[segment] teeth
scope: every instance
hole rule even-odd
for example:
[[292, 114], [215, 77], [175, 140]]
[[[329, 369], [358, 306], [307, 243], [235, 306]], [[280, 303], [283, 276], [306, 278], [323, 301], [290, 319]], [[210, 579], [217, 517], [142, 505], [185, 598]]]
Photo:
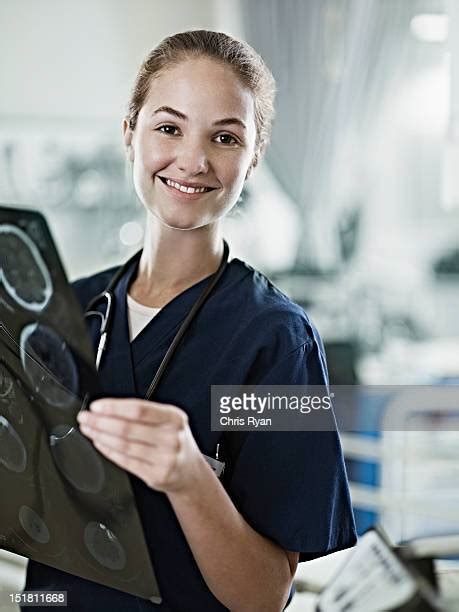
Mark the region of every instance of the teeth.
[[206, 191], [205, 187], [196, 188], [190, 187], [185, 187], [185, 186], [173, 181], [166, 179], [166, 182], [168, 186], [173, 187], [178, 190], [185, 193], [202, 193]]

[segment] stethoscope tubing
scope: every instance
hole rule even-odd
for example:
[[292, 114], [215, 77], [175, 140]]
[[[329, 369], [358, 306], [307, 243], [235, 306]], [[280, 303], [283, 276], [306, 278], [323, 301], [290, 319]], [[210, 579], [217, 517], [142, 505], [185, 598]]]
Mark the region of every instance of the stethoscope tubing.
[[[96, 368], [99, 369], [103, 354], [107, 347], [112, 330], [116, 303], [114, 291], [118, 283], [131, 265], [140, 258], [142, 251], [138, 251], [115, 273], [104, 290], [91, 299], [85, 310], [85, 317], [97, 315], [101, 317], [100, 337], [96, 357]], [[170, 362], [190, 325], [213, 291], [225, 271], [228, 264], [229, 252], [229, 246], [224, 239], [224, 253], [218, 269], [211, 277], [209, 282], [191, 308], [173, 339], [150, 384], [145, 396], [145, 400], [150, 400], [154, 394]], [[106, 304], [105, 314], [94, 309], [102, 303]]]

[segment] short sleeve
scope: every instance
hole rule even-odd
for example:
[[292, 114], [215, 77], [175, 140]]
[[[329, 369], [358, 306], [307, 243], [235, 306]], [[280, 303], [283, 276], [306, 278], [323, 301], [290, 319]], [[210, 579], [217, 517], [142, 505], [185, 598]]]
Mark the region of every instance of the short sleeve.
[[[310, 560], [354, 545], [356, 541], [355, 529], [343, 456], [337, 431], [316, 432], [312, 431], [276, 432], [250, 432], [246, 435], [231, 473], [228, 491], [236, 506], [247, 521], [255, 530], [271, 539], [285, 550], [300, 552], [300, 561]], [[314, 329], [310, 340], [290, 352], [275, 364], [257, 383], [266, 385], [285, 384], [305, 385], [310, 384], [319, 385], [328, 384], [327, 369], [322, 343]]]

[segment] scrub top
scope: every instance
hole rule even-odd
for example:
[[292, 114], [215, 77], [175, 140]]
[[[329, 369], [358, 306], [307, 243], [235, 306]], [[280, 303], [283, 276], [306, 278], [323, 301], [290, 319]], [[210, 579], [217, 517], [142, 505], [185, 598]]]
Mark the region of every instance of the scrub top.
[[[303, 310], [280, 291], [263, 275], [239, 259], [232, 259], [215, 289], [192, 324], [168, 367], [153, 399], [178, 406], [188, 413], [190, 427], [200, 449], [205, 455], [213, 456], [223, 433], [212, 432], [210, 407], [211, 385], [274, 384], [321, 385], [328, 383], [324, 349], [319, 335]], [[231, 468], [231, 476], [225, 486], [238, 511], [254, 529], [287, 550], [300, 552], [300, 561], [316, 558], [356, 544], [356, 536], [344, 463], [337, 432], [262, 432], [247, 432]], [[159, 605], [69, 574], [33, 561], [28, 564], [26, 589], [68, 590], [69, 609], [178, 612], [219, 612], [227, 609], [212, 595], [205, 583], [166, 495], [150, 488], [137, 477], [129, 475], [163, 600]], [[176, 332], [208, 281], [204, 279], [181, 293], [165, 306], [130, 344], [129, 339], [126, 294], [138, 264], [134, 261], [115, 289], [116, 302], [113, 329], [99, 370], [103, 392], [114, 397], [144, 397], [152, 379]], [[92, 297], [104, 290], [116, 269], [111, 269], [74, 283], [74, 289], [83, 310]], [[99, 317], [92, 317], [87, 320], [96, 349], [99, 338]], [[220, 551], [215, 551], [217, 564]]]

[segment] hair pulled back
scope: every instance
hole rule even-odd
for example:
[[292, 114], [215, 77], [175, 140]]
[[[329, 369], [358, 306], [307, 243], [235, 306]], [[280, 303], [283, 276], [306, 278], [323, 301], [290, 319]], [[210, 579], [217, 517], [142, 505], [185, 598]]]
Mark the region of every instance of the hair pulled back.
[[185, 60], [204, 56], [229, 66], [240, 80], [251, 92], [254, 100], [256, 132], [255, 152], [251, 167], [256, 166], [269, 141], [274, 113], [275, 81], [272, 74], [261, 57], [248, 43], [237, 40], [226, 34], [207, 30], [195, 30], [175, 34], [166, 38], [148, 54], [141, 66], [135, 80], [128, 108], [128, 120], [130, 129], [135, 130], [140, 110], [144, 104], [153, 78], [169, 68]]

